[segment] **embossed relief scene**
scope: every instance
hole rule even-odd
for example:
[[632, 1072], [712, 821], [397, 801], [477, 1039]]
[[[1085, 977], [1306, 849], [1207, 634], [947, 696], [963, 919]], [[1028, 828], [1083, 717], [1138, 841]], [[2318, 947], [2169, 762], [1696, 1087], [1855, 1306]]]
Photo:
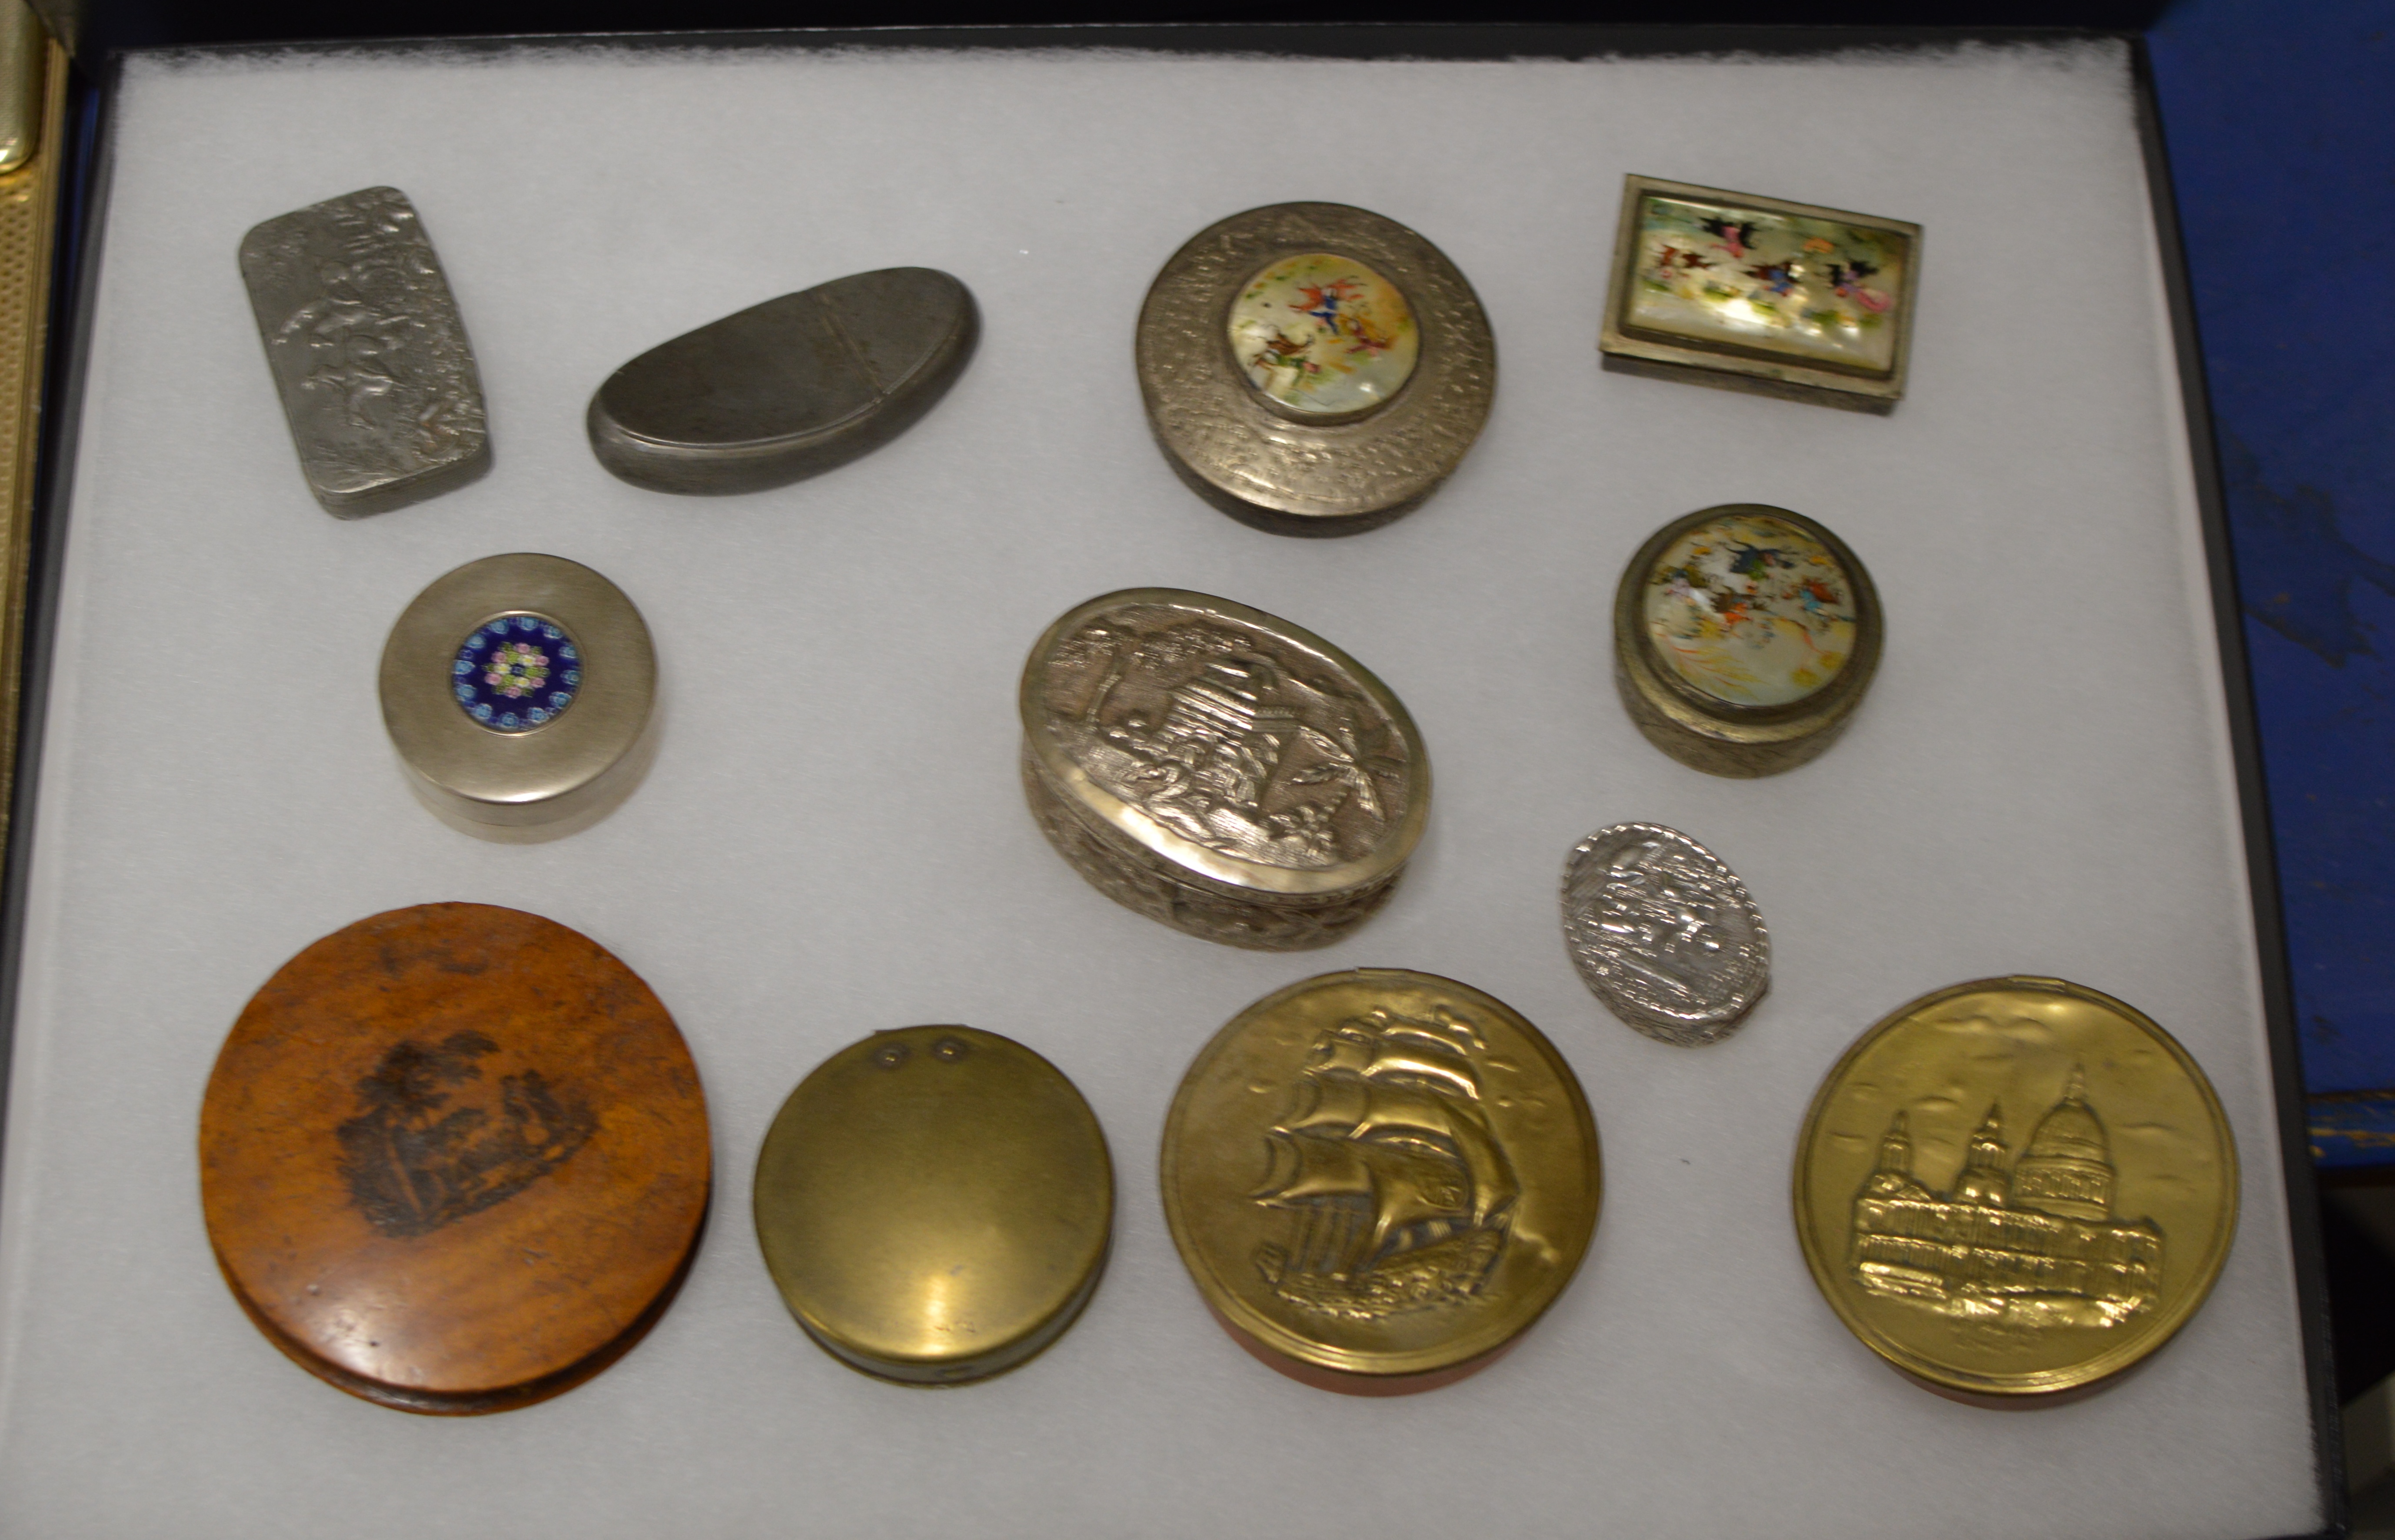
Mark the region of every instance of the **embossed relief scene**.
[[1897, 328], [1893, 321], [1909, 270], [1910, 243], [1899, 233], [1854, 227], [1842, 222], [1650, 195], [1641, 202], [1634, 273], [1622, 321], [1629, 326], [1696, 342], [1732, 346], [1880, 373], [1892, 367]]
[[1653, 1007], [1673, 1013], [1712, 1010], [1755, 981], [1757, 929], [1749, 904], [1724, 867], [1697, 852], [1661, 839], [1630, 845], [1599, 869], [1582, 876], [1571, 929], [1572, 939], [1606, 963], [1617, 986]]
[[272, 236], [243, 254], [252, 285], [277, 297], [279, 316], [270, 329], [270, 346], [278, 374], [297, 383], [311, 417], [302, 450], [359, 483], [376, 482], [453, 460], [480, 445], [485, 428], [470, 357], [449, 295], [411, 206], [386, 189], [337, 200], [274, 223]]
[[1260, 633], [1218, 621], [1192, 621], [1175, 611], [1117, 612], [1060, 643], [1048, 668], [1049, 725], [1075, 763], [1098, 784], [1184, 838], [1244, 860], [1291, 869], [1323, 869], [1367, 856], [1403, 811], [1408, 768], [1401, 736], [1379, 708], [1338, 679], [1323, 663]]
[[1647, 575], [1644, 612], [1647, 634], [1660, 659], [1687, 685], [1715, 699], [1737, 704], [1766, 706], [1793, 704], [1824, 690], [1844, 667], [1855, 646], [1856, 612], [1850, 577], [1819, 541], [1784, 520], [1760, 516], [1727, 515], [1703, 523], [1673, 544]]
[[1991, 1100], [1969, 1137], [1960, 1166], [1941, 1188], [1924, 1181], [1908, 1111], [1897, 1111], [1881, 1139], [1877, 1164], [1854, 1200], [1850, 1265], [1857, 1282], [1872, 1294], [1957, 1319], [2031, 1331], [2061, 1327], [2110, 1328], [2153, 1308], [2160, 1299], [2166, 1240], [2155, 1223], [2122, 1210], [2110, 1135], [2075, 1067], [2058, 1098], [2020, 1128], [2008, 1130], [2002, 1100]]
[[1442, 1006], [1419, 1018], [1376, 1008], [1320, 1033], [1293, 1086], [1287, 1111], [1265, 1135], [1270, 1165], [1250, 1202], [1288, 1214], [1286, 1235], [1258, 1246], [1252, 1261], [1276, 1299], [1306, 1314], [1363, 1323], [1473, 1300], [1506, 1245], [1520, 1181], [1482, 1106], [1484, 1039], [1471, 1020]]
[[1966, 995], [1929, 1009], [1868, 1047], [1844, 1073], [1846, 1087], [1825, 1116], [1826, 1155], [1806, 1178], [1819, 1254], [1833, 1264], [1873, 1328], [1935, 1361], [1981, 1363], [2009, 1374], [2078, 1365], [2106, 1342], [2164, 1328], [2225, 1240], [2222, 1183], [2234, 1156], [2218, 1142], [2207, 1092], [2156, 1039], [2098, 1004], [2058, 996], [1988, 1008], [1985, 995]]

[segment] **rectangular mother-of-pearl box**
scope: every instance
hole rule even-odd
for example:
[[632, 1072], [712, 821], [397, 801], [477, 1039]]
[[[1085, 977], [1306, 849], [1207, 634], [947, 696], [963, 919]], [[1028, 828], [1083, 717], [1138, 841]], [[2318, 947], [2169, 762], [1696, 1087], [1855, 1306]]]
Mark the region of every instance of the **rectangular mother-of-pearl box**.
[[1633, 175], [1626, 178], [1600, 346], [1608, 368], [1886, 414], [1904, 393], [1912, 305], [1920, 257], [1921, 230], [1918, 224]]

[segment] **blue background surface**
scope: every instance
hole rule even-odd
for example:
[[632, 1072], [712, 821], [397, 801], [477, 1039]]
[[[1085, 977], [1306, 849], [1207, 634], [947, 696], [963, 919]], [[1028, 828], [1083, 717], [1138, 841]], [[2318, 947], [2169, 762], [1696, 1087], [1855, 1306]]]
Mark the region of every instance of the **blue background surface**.
[[2379, 266], [2395, 249], [2395, 0], [2311, 0], [2300, 5], [2190, 0], [2168, 10], [2147, 35], [2205, 360], [2258, 715], [2307, 1086], [2315, 1098], [2316, 1143], [2325, 1164], [2395, 1160], [2395, 1099], [2319, 1096], [2395, 1087], [2395, 834], [2388, 818], [2395, 802], [2395, 274]]

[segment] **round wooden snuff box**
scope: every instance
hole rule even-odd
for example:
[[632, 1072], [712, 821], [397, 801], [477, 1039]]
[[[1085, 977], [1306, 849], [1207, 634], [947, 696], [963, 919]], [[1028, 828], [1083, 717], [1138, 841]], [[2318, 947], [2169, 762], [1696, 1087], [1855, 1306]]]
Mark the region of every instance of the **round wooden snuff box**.
[[995, 1375], [1030, 1359], [1066, 1331], [1095, 1290], [1108, 1251], [1113, 1206], [1113, 1172], [1102, 1129], [1077, 1087], [1040, 1055], [1003, 1036], [961, 1026], [922, 1026], [879, 1033], [835, 1054], [802, 1080], [777, 1114], [758, 1158], [753, 1215], [765, 1262], [790, 1311], [810, 1336], [836, 1358], [866, 1373], [918, 1385], [955, 1384]]
[[598, 1373], [635, 1344], [671, 1301], [696, 1248], [712, 1183], [708, 1116], [697, 1073], [671, 1017], [638, 976], [587, 937], [538, 915], [489, 905], [439, 902], [376, 915], [312, 943], [281, 967], [242, 1011], [218, 1058], [200, 1114], [201, 1190], [208, 1234], [225, 1281], [262, 1334], [302, 1367], [351, 1394], [402, 1410], [446, 1415], [499, 1412], [554, 1396]]
[[1202, 939], [1261, 950], [1292, 950], [1330, 944], [1374, 914], [1394, 889], [1426, 825], [1431, 790], [1429, 760], [1415, 724], [1396, 693], [1341, 649], [1287, 621], [1228, 600], [1173, 588], [1124, 589], [1086, 601], [1058, 619], [1033, 648], [1021, 679], [1022, 776], [1031, 810], [1052, 845], [1092, 885], [1124, 906]]
[[1436, 246], [1407, 227], [1368, 210], [1329, 203], [1290, 203], [1247, 210], [1199, 231], [1166, 263], [1147, 293], [1137, 325], [1136, 363], [1150, 426], [1170, 464], [1190, 489], [1233, 518], [1277, 533], [1331, 536], [1370, 531], [1411, 510], [1454, 471], [1480, 432], [1491, 405], [1496, 372], [1494, 339], [1472, 285]]
[[500, 841], [545, 840], [579, 831], [613, 810], [636, 787], [653, 757], [656, 724], [656, 666], [650, 634], [638, 610], [615, 585], [587, 566], [548, 554], [517, 553], [482, 559], [448, 573], [421, 592], [394, 624], [380, 661], [379, 684], [384, 721], [415, 793], [437, 816], [464, 832]]
[[1617, 688], [1635, 725], [1656, 747], [1694, 769], [1727, 777], [1757, 778], [1800, 766], [1824, 752], [1845, 729], [1872, 682], [1882, 651], [1883, 621], [1876, 589], [1859, 558], [1827, 528], [1803, 515], [1764, 505], [1724, 505], [1693, 512], [1656, 532], [1632, 559], [1618, 586], [1612, 621]]
[[767, 490], [833, 468], [893, 439], [932, 408], [963, 370], [978, 336], [977, 311], [968, 288], [947, 273], [922, 268], [896, 268], [852, 275], [751, 307], [659, 345], [622, 366], [594, 394], [586, 415], [589, 441], [602, 465], [626, 482], [668, 494], [722, 494]]

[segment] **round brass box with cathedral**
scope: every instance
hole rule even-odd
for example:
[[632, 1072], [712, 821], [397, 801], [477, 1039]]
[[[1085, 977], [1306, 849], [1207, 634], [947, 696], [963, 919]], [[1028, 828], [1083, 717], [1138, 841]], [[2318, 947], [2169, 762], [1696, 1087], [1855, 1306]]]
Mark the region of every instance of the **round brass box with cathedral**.
[[2094, 1387], [2130, 1368], [2163, 1345], [2205, 1300], [2235, 1231], [2238, 1165], [2228, 1123], [2203, 1073], [2166, 1032], [2131, 1007], [2091, 989], [2054, 980], [2015, 977], [1963, 983], [1913, 1001], [1876, 1025], [1847, 1051], [1817, 1092], [1799, 1143], [1793, 1187], [1797, 1229], [1806, 1257], [1827, 1301], [1863, 1343], [1914, 1380], [1961, 1399], [2011, 1403]]

